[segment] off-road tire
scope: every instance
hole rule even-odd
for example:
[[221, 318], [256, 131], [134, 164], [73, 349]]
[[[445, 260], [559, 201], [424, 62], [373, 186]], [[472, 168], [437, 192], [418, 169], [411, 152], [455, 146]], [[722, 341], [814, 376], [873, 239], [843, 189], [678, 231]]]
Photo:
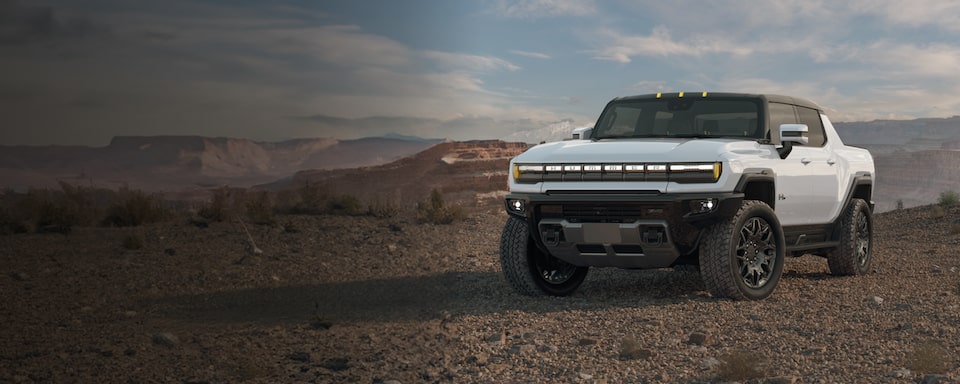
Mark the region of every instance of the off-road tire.
[[[550, 295], [555, 296], [566, 296], [574, 292], [584, 280], [588, 271], [588, 267], [578, 267], [558, 259], [541, 251], [536, 245], [530, 235], [528, 224], [522, 220], [509, 216], [503, 230], [500, 245], [500, 262], [507, 281], [518, 293], [530, 296]], [[544, 273], [555, 278], [553, 282]], [[557, 278], [558, 273], [562, 273], [562, 278]]]
[[716, 297], [722, 297], [740, 300], [757, 300], [764, 299], [772, 293], [781, 278], [785, 254], [785, 243], [783, 231], [773, 210], [764, 202], [746, 199], [734, 216], [705, 228], [701, 236], [700, 253], [700, 266], [701, 276], [707, 289]]
[[829, 269], [833, 275], [860, 275], [868, 273], [872, 258], [872, 215], [868, 205], [863, 199], [852, 199], [847, 205], [841, 217], [840, 224], [840, 243], [838, 247], [826, 253]]

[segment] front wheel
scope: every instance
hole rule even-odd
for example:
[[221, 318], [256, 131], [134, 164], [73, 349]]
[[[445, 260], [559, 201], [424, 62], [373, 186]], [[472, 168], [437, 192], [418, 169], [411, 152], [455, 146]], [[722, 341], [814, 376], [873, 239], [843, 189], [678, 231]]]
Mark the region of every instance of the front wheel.
[[860, 275], [868, 273], [871, 264], [872, 220], [870, 209], [866, 202], [861, 199], [853, 199], [846, 208], [840, 221], [840, 246], [828, 252], [826, 256], [831, 273], [835, 275]]
[[715, 224], [704, 229], [700, 246], [700, 265], [701, 275], [708, 290], [716, 297], [726, 297], [739, 300], [757, 300], [764, 299], [772, 293], [781, 278], [785, 254], [785, 242], [782, 228], [773, 210], [763, 201], [746, 200], [733, 217]]
[[515, 217], [509, 217], [504, 227], [500, 244], [500, 262], [507, 281], [519, 293], [530, 296], [546, 295], [565, 296], [574, 292], [584, 280], [588, 271], [588, 267], [579, 267], [568, 263], [543, 252], [537, 247], [530, 235], [527, 223]]

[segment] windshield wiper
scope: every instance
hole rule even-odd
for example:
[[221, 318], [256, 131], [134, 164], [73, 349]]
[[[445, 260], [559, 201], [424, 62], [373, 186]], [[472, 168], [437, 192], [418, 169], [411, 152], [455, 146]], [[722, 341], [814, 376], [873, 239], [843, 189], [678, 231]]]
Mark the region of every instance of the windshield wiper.
[[641, 136], [629, 135], [606, 135], [608, 136], [592, 137], [593, 141], [608, 139], [617, 139], [636, 138], [641, 138]]
[[724, 136], [715, 135], [703, 134], [673, 134], [675, 135], [671, 135], [668, 137], [679, 138], [715, 138], [726, 137]]

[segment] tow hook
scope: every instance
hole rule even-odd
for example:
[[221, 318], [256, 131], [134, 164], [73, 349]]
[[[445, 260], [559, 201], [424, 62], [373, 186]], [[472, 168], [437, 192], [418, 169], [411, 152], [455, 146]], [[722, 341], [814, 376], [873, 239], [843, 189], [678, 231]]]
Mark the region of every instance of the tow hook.
[[644, 233], [644, 239], [646, 243], [651, 244], [655, 246], [660, 246], [663, 244], [663, 240], [664, 234], [662, 229], [658, 228], [648, 228]]
[[555, 229], [544, 229], [541, 233], [541, 237], [544, 245], [551, 246], [558, 246], [560, 242], [560, 234], [559, 230]]

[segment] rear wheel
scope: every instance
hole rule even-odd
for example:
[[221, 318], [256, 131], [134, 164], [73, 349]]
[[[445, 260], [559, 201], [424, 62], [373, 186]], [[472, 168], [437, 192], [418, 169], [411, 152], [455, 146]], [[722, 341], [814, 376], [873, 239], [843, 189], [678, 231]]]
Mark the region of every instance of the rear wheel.
[[502, 268], [507, 281], [516, 291], [522, 294], [532, 296], [544, 295], [565, 296], [574, 292], [584, 280], [589, 267], [579, 267], [561, 260], [541, 251], [536, 245], [530, 235], [527, 223], [515, 217], [509, 217], [506, 223], [501, 237], [500, 250], [500, 259]]
[[837, 248], [830, 251], [826, 255], [831, 273], [835, 275], [860, 275], [868, 273], [871, 264], [872, 238], [872, 217], [869, 207], [863, 199], [853, 199], [846, 208], [840, 221], [840, 244]]
[[785, 247], [783, 231], [773, 210], [765, 202], [750, 200], [744, 202], [734, 217], [705, 228], [700, 246], [700, 265], [701, 275], [708, 290], [715, 296], [743, 300], [757, 300], [765, 298], [771, 294], [780, 280], [785, 256]]

